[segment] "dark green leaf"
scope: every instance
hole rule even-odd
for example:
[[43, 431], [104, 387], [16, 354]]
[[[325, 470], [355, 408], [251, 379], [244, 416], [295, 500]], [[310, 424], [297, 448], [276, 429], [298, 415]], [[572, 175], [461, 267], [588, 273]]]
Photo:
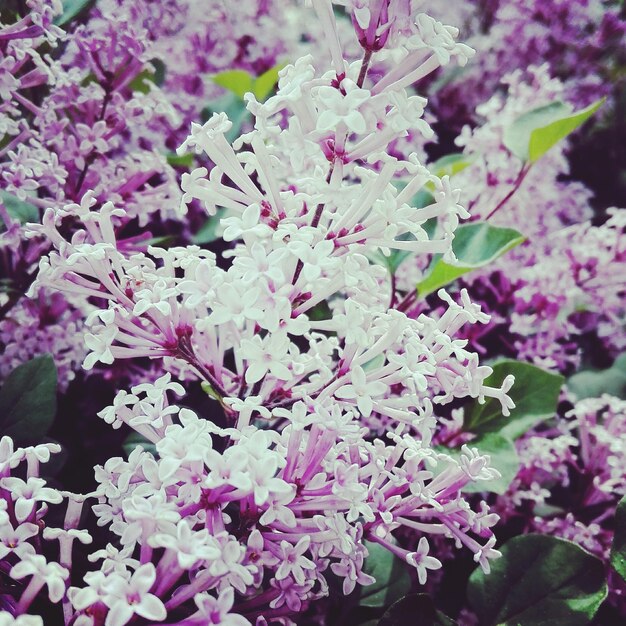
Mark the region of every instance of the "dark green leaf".
[[[488, 481], [478, 481], [470, 483], [462, 490], [469, 493], [482, 492], [491, 492], [499, 494], [504, 494], [519, 469], [519, 458], [514, 443], [508, 438], [496, 433], [488, 433], [467, 443], [470, 448], [477, 448], [481, 454], [488, 454], [491, 458], [491, 465], [501, 473], [501, 478]], [[463, 452], [459, 449], [446, 449], [445, 452], [455, 458], [459, 458]]]
[[526, 239], [517, 231], [512, 229], [495, 227], [483, 222], [477, 222], [459, 226], [456, 231], [452, 247], [458, 261], [458, 265], [451, 265], [443, 261], [441, 255], [435, 255], [428, 274], [416, 287], [420, 296], [424, 297], [455, 280], [461, 276], [477, 268], [483, 267], [524, 241]]
[[617, 506], [615, 518], [615, 532], [611, 550], [610, 560], [613, 567], [618, 574], [626, 581], [626, 497], [623, 497]]
[[311, 321], [318, 321], [327, 320], [331, 319], [333, 315], [328, 302], [325, 300], [312, 307], [307, 313], [307, 315]]
[[136, 447], [141, 446], [145, 451], [150, 452], [154, 457], [158, 455], [155, 444], [151, 442], [137, 432], [133, 431], [127, 436], [122, 445], [122, 447], [127, 457], [131, 454]]
[[12, 218], [16, 219], [22, 224], [29, 222], [39, 222], [39, 211], [37, 207], [25, 201], [21, 200], [15, 196], [5, 191], [0, 191], [0, 199], [4, 205], [7, 211]]
[[90, 8], [95, 2], [95, 0], [62, 0], [63, 10], [62, 14], [55, 19], [54, 22], [57, 26], [64, 26], [79, 16], [84, 11]]
[[129, 82], [128, 86], [133, 92], [149, 93], [151, 87], [146, 83], [151, 82], [158, 86], [163, 85], [165, 74], [165, 65], [158, 59], [151, 60], [152, 67], [148, 67], [141, 71], [133, 80]]
[[381, 607], [386, 606], [398, 599], [410, 589], [411, 583], [406, 564], [378, 543], [365, 541], [369, 554], [364, 563], [363, 571], [375, 578], [376, 582], [371, 585], [361, 588], [359, 604], [363, 606], [374, 607]]
[[581, 626], [589, 622], [607, 595], [604, 567], [600, 560], [581, 549], [574, 543], [546, 535], [530, 534], [513, 538], [502, 547], [502, 558], [493, 561], [491, 574], [485, 575], [479, 567], [471, 575], [468, 588], [468, 599], [482, 626]]
[[134, 92], [138, 92], [146, 94], [150, 91], [150, 86], [145, 82], [153, 82], [153, 73], [148, 69], [144, 69], [132, 80], [128, 83], [128, 87]]
[[9, 435], [18, 443], [36, 443], [46, 434], [52, 423], [56, 412], [56, 400], [57, 374], [55, 365], [51, 355], [47, 354], [31, 360], [19, 366], [11, 372], [5, 381], [0, 392], [0, 435]]
[[386, 610], [378, 623], [378, 626], [454, 626], [455, 622], [439, 611], [435, 607], [431, 597], [426, 594], [409, 594], [398, 600], [390, 607]]
[[192, 238], [192, 243], [199, 245], [203, 245], [211, 243], [215, 241], [220, 237], [217, 234], [217, 229], [220, 224], [220, 220], [223, 210], [218, 210], [216, 215], [209, 217], [197, 233]]
[[579, 400], [594, 397], [599, 397], [605, 393], [624, 399], [626, 399], [626, 353], [619, 356], [611, 367], [605, 370], [595, 371], [582, 371], [575, 374], [567, 381], [567, 387]]
[[480, 434], [497, 431], [502, 435], [514, 440], [540, 421], [551, 417], [555, 414], [560, 390], [564, 380], [562, 376], [548, 372], [530, 364], [513, 360], [504, 360], [493, 365], [493, 373], [485, 379], [485, 385], [499, 387], [508, 374], [515, 376], [515, 382], [508, 394], [516, 405], [508, 417], [503, 416], [500, 402], [494, 398], [487, 398], [484, 404], [480, 405], [476, 399], [465, 410], [465, 430]]

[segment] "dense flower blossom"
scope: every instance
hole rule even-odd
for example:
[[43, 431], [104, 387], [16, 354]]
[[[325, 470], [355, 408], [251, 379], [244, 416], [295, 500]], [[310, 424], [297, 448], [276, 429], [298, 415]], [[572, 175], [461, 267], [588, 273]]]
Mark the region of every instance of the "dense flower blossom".
[[465, 2], [454, 0], [433, 8], [435, 17], [463, 26], [462, 35], [478, 52], [476, 63], [470, 65], [462, 75], [445, 77], [443, 87], [434, 94], [434, 105], [439, 116], [452, 125], [475, 120], [475, 107], [490, 97], [506, 73], [549, 62], [550, 75], [565, 82], [566, 97], [580, 108], [611, 92], [612, 73], [619, 64], [626, 31], [626, 21], [618, 6], [598, 0], [499, 0]]
[[[453, 557], [488, 574], [501, 554], [494, 532], [538, 532], [571, 540], [609, 564], [617, 501], [625, 494], [626, 402], [610, 395], [582, 399], [562, 390], [559, 408], [513, 442], [521, 463], [511, 483], [489, 492], [502, 477], [464, 420], [471, 406], [487, 404], [506, 419], [515, 409], [513, 375], [489, 383], [493, 361], [504, 354], [569, 375], [581, 362], [610, 361], [624, 348], [624, 210], [592, 211], [592, 192], [571, 178], [566, 141], [551, 149], [537, 164], [524, 163], [507, 148], [506, 131], [521, 114], [561, 99], [578, 107], [597, 95], [611, 46], [625, 31], [617, 10], [594, 1], [507, 2], [446, 3], [432, 8], [419, 0], [245, 0], [236, 2], [97, 0], [61, 29], [67, 3], [13, 0], [0, 14], [0, 216], [0, 350], [0, 380], [33, 356], [48, 351], [55, 360], [62, 400], [55, 429], [84, 412], [70, 403], [81, 366], [90, 384], [115, 386], [107, 400], [89, 399], [111, 438], [95, 461], [92, 484], [76, 494], [58, 486], [61, 445], [31, 441], [28, 433], [0, 439], [0, 626], [122, 626], [129, 624], [257, 626], [329, 623], [323, 612], [337, 602], [348, 606], [379, 579], [375, 561], [381, 553], [420, 587], [435, 589]], [[463, 219], [519, 229], [527, 240], [500, 259], [423, 298], [415, 288], [434, 259], [456, 264], [454, 241]], [[427, 154], [443, 154], [455, 135], [466, 168], [449, 176], [429, 167]], [[609, 603], [621, 613], [626, 609], [624, 584], [609, 572]], [[463, 27], [483, 54], [477, 62], [449, 21]], [[225, 97], [217, 73], [243, 83]], [[470, 608], [461, 607], [459, 624], [479, 623]]]
[[[89, 13], [89, 20], [66, 33], [53, 22], [63, 12], [63, 4], [58, 0], [49, 3], [28, 1], [26, 16], [14, 23], [0, 24], [3, 46], [0, 50], [0, 126], [8, 137], [0, 152], [0, 176], [3, 191], [29, 204], [35, 215], [50, 205], [57, 208], [82, 199], [88, 189], [95, 198], [112, 200], [126, 212], [113, 223], [117, 232], [136, 224], [158, 229], [163, 222], [180, 221], [179, 203], [180, 193], [174, 168], [167, 159], [189, 124], [221, 90], [209, 80], [212, 72], [236, 66], [260, 74], [297, 50], [301, 28], [282, 28], [283, 37], [275, 37], [277, 22], [298, 21], [282, 15], [282, 3], [242, 2], [226, 11], [221, 2], [211, 2], [209, 9], [194, 2], [156, 3], [99, 1]], [[10, 289], [0, 298], [0, 343], [7, 354], [0, 370], [0, 377], [38, 353], [49, 351], [54, 357], [63, 387], [74, 378], [85, 349], [73, 340], [91, 309], [83, 297], [64, 302], [58, 293], [41, 293], [39, 301], [25, 302], [22, 297], [34, 277], [38, 259], [47, 249], [46, 242], [26, 239], [6, 196], [0, 198], [0, 217], [7, 227], [0, 235], [0, 270]], [[156, 74], [164, 57], [169, 62], [164, 91], [158, 87]], [[144, 231], [141, 237], [130, 237], [127, 246], [141, 248], [151, 235]], [[197, 72], [188, 73], [194, 59], [205, 78], [204, 83]], [[231, 24], [233, 37], [224, 37], [223, 24]], [[269, 32], [254, 43], [251, 33], [260, 36], [259, 27]], [[54, 46], [50, 55], [45, 47]], [[214, 38], [219, 29], [220, 41]]]
[[[441, 290], [448, 311], [439, 318], [411, 318], [390, 308], [388, 295], [379, 291], [384, 271], [368, 259], [379, 251], [403, 250], [455, 259], [450, 246], [460, 219], [468, 217], [447, 177], [433, 176], [412, 153], [400, 159], [384, 154], [390, 142], [427, 126], [414, 116], [424, 101], [404, 89], [453, 58], [465, 63], [472, 50], [454, 40], [457, 31], [421, 13], [411, 23], [403, 5], [389, 4], [389, 13], [360, 16], [358, 24], [373, 30], [386, 23], [387, 38], [367, 44], [362, 62], [345, 62], [330, 2], [318, 0], [313, 5], [326, 31], [333, 70], [319, 71], [308, 56], [282, 70], [277, 93], [263, 104], [246, 96], [256, 125], [231, 146], [225, 138], [232, 125], [226, 114], [215, 114], [203, 125], [195, 123], [178, 153], [193, 149], [215, 163], [209, 175], [202, 167], [183, 177], [183, 206], [197, 198], [210, 214], [227, 209], [225, 237], [234, 244], [223, 258], [197, 246], [141, 249], [125, 245], [118, 228], [133, 217], [132, 209], [88, 191], [73, 204], [47, 207], [41, 224], [28, 224], [29, 237], [48, 240], [53, 249], [42, 261], [31, 294], [47, 288], [89, 299], [96, 305], [87, 318], [85, 368], [140, 357], [163, 359], [167, 374], [122, 392], [99, 414], [114, 427], [129, 425], [155, 446], [155, 455], [138, 446], [126, 461], [116, 456], [97, 468], [94, 515], [116, 540], [102, 553], [102, 569], [89, 572], [81, 585], [58, 592], [68, 570], [62, 565], [31, 567], [29, 549], [14, 567], [18, 579], [33, 571], [33, 580], [18, 603], [18, 613], [29, 607], [33, 589], [48, 584], [52, 603], [63, 599], [63, 614], [87, 625], [102, 614], [106, 626], [123, 626], [135, 615], [160, 622], [177, 609], [184, 623], [198, 623], [206, 616], [233, 624], [296, 614], [327, 593], [326, 569], [345, 578], [344, 592], [372, 581], [362, 570], [367, 551], [364, 539], [380, 544], [415, 568], [421, 583], [439, 564], [423, 535], [415, 551], [404, 549], [393, 537], [398, 528], [442, 535], [471, 550], [484, 570], [497, 555], [491, 528], [497, 519], [473, 512], [461, 490], [470, 482], [496, 478], [488, 458], [467, 447], [457, 459], [430, 447], [436, 421], [435, 407], [463, 397], [498, 399], [505, 414], [514, 406], [507, 395], [513, 381], [508, 377], [499, 389], [483, 384], [490, 371], [453, 336], [464, 324], [484, 323], [487, 318], [464, 295], [460, 305]], [[16, 503], [9, 516], [12, 523], [29, 523], [47, 511], [36, 502], [60, 503], [62, 497], [39, 477], [6, 477]], [[170, 401], [185, 389], [171, 379], [201, 380], [226, 413], [225, 429]], [[87, 544], [91, 537], [70, 533], [79, 521], [70, 511], [64, 531], [45, 530], [44, 540], [60, 542], [66, 567], [75, 538]], [[366, 78], [371, 57], [380, 49], [401, 61], [377, 80]], [[409, 205], [413, 193], [427, 184], [434, 187], [434, 202], [420, 210]], [[77, 150], [106, 150], [104, 135], [94, 126]], [[437, 215], [442, 232], [430, 238], [422, 224]], [[312, 316], [313, 309], [329, 300], [331, 316]], [[391, 182], [401, 174], [409, 181], [400, 193]], [[74, 225], [68, 235], [62, 223], [70, 217]], [[295, 159], [292, 145], [306, 147]]]
[[[626, 445], [626, 402], [606, 394], [601, 397], [580, 400], [562, 417], [558, 418], [554, 428], [549, 431], [534, 432], [520, 440], [518, 447], [521, 463], [520, 470], [504, 495], [498, 498], [495, 508], [504, 518], [521, 518], [528, 527], [524, 530], [553, 534], [573, 541], [607, 561], [612, 541], [611, 523], [617, 502], [626, 494], [626, 478], [624, 472]], [[577, 483], [584, 483], [580, 501], [559, 497], [559, 490]], [[626, 590], [616, 578], [610, 585], [613, 602], [624, 605]]]
[[[569, 373], [580, 362], [581, 352], [576, 339], [593, 327], [608, 352], [615, 357], [624, 347], [624, 264], [626, 260], [623, 238], [624, 211], [610, 208], [605, 223], [596, 226], [591, 223], [590, 193], [581, 183], [565, 179], [569, 172], [565, 156], [566, 144], [554, 148], [535, 165], [529, 168], [506, 148], [503, 139], [506, 129], [523, 113], [563, 98], [563, 86], [558, 80], [549, 78], [548, 67], [530, 68], [532, 80], [527, 82], [519, 71], [506, 78], [508, 97], [497, 94], [477, 109], [486, 122], [472, 131], [466, 126], [457, 141], [471, 160], [470, 165], [455, 177], [474, 216], [499, 226], [515, 228], [527, 237], [527, 241], [484, 269], [473, 272], [460, 281], [491, 315], [490, 323], [481, 328], [472, 327], [466, 335], [476, 350], [483, 351], [490, 333], [501, 333], [506, 324], [507, 351], [518, 358]], [[399, 286], [409, 291], [426, 268], [419, 262], [404, 262], [398, 273]]]

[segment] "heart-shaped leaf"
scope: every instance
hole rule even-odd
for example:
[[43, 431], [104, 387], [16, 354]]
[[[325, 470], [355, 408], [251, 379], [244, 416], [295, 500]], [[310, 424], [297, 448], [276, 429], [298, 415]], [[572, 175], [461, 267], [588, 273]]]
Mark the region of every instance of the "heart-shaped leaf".
[[364, 563], [363, 571], [376, 579], [375, 583], [361, 588], [359, 604], [363, 606], [374, 607], [382, 607], [388, 605], [404, 595], [410, 588], [411, 583], [406, 564], [378, 543], [365, 541], [369, 554]]
[[390, 607], [386, 610], [377, 625], [380, 626], [421, 626], [455, 626], [456, 623], [441, 612], [436, 609], [430, 596], [426, 594], [409, 594], [398, 600]]
[[452, 248], [458, 261], [454, 266], [444, 262], [441, 255], [435, 255], [427, 275], [416, 287], [420, 296], [424, 297], [455, 280], [461, 276], [475, 269], [485, 266], [521, 243], [526, 239], [518, 231], [506, 228], [495, 227], [483, 222], [460, 225], [455, 232], [455, 237], [452, 243]]
[[18, 443], [37, 443], [46, 434], [52, 423], [56, 412], [57, 370], [51, 355], [48, 354], [35, 358], [19, 366], [10, 373], [0, 390], [0, 435], [9, 435]]
[[469, 578], [468, 595], [469, 601], [482, 626], [582, 626], [590, 621], [607, 595], [603, 562], [571, 542], [545, 535], [529, 534], [512, 538], [501, 549], [503, 557], [493, 562], [491, 574], [487, 575], [478, 567]]
[[[500, 472], [501, 478], [485, 481], [478, 481], [470, 483], [462, 490], [469, 493], [482, 492], [491, 492], [499, 494], [504, 494], [519, 470], [519, 458], [513, 441], [497, 433], [488, 433], [467, 443], [469, 448], [477, 448], [479, 452], [491, 456], [491, 466]], [[442, 448], [446, 453], [455, 458], [461, 457], [462, 451], [458, 449]]]
[[256, 98], [262, 103], [270, 94], [273, 90], [278, 80], [279, 71], [285, 67], [285, 64], [280, 64], [271, 68], [256, 78], [253, 87], [253, 92]]
[[236, 69], [234, 70], [228, 70], [214, 75], [211, 80], [216, 84], [233, 93], [241, 99], [243, 100], [245, 93], [253, 91], [254, 77], [245, 70]]
[[552, 373], [527, 363], [513, 360], [504, 360], [493, 365], [493, 373], [485, 379], [486, 386], [499, 387], [507, 376], [512, 374], [515, 378], [515, 382], [508, 394], [516, 405], [507, 417], [503, 416], [500, 401], [494, 398], [487, 398], [484, 404], [480, 404], [475, 400], [465, 408], [465, 418], [464, 429], [479, 434], [490, 432], [496, 432], [511, 439], [516, 439], [541, 420], [552, 417], [555, 413], [559, 395], [564, 379], [561, 375]]
[[227, 90], [236, 95], [239, 99], [243, 100], [246, 93], [251, 92], [258, 100], [262, 102], [269, 96], [277, 82], [279, 72], [286, 64], [278, 64], [257, 77], [244, 70], [239, 69], [229, 70], [216, 74], [212, 77], [212, 81]]
[[534, 162], [538, 160], [551, 148], [578, 128], [585, 122], [603, 105], [605, 98], [602, 99], [579, 111], [556, 120], [543, 127], [534, 129], [531, 134], [528, 150], [528, 157], [530, 162]]

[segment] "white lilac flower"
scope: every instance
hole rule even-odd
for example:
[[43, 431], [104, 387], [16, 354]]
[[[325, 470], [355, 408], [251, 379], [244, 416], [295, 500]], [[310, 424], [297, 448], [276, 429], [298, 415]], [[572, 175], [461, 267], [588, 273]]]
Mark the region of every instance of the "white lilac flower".
[[442, 563], [437, 559], [428, 555], [430, 547], [426, 538], [422, 537], [415, 552], [413, 552], [407, 555], [406, 559], [409, 564], [416, 568], [420, 584], [424, 585], [426, 583], [427, 575], [427, 570], [436, 570], [442, 568]]

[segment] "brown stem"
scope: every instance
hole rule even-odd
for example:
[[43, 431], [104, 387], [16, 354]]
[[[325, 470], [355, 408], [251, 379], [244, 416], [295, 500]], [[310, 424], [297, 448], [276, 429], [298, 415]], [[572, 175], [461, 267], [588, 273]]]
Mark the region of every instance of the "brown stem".
[[409, 292], [397, 306], [395, 310], [402, 311], [406, 311], [417, 298], [417, 290], [415, 289]]
[[372, 50], [366, 49], [363, 57], [357, 82], [357, 86], [360, 88], [363, 86], [368, 70], [372, 55]]
[[[324, 205], [321, 203], [317, 205], [317, 206], [310, 225], [314, 228], [318, 226], [321, 219], [323, 213]], [[299, 259], [296, 266], [292, 280], [292, 285], [296, 284], [301, 272], [303, 268], [303, 262]], [[329, 183], [334, 169], [334, 161], [330, 166], [326, 179], [326, 183]]]
[[521, 169], [516, 179], [512, 188], [507, 194], [486, 217], [485, 220], [488, 220], [507, 203], [520, 187], [526, 176], [530, 170], [531, 164], [524, 164]]
[[394, 308], [394, 306], [396, 302], [396, 291], [397, 283], [395, 273], [391, 273], [391, 292], [390, 303], [389, 308]]

